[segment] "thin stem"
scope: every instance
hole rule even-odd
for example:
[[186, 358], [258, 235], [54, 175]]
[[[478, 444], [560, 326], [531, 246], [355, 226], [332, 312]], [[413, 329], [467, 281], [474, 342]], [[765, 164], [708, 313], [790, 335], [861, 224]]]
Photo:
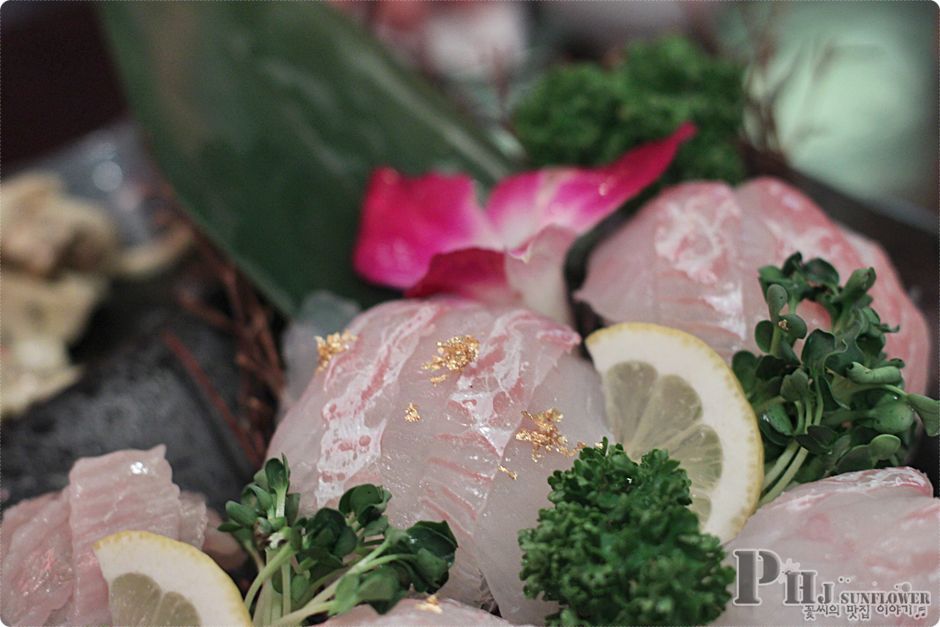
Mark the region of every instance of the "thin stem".
[[359, 573], [369, 570], [386, 563], [398, 560], [414, 560], [415, 556], [408, 554], [392, 554], [373, 560], [368, 563], [368, 568], [356, 569], [352, 569]]
[[894, 385], [886, 384], [880, 386], [886, 390], [906, 399], [908, 395], [906, 391]]
[[242, 546], [252, 559], [255, 565], [257, 570], [259, 571], [264, 567], [264, 562], [255, 548], [248, 543], [243, 543]]
[[280, 569], [281, 565], [287, 563], [293, 555], [293, 550], [289, 543], [285, 543], [273, 556], [269, 558], [268, 562], [258, 573], [255, 579], [252, 583], [246, 595], [245, 600], [246, 607], [250, 609], [255, 597], [263, 584], [275, 573]]
[[783, 334], [781, 329], [775, 324], [773, 324], [774, 330], [772, 336], [772, 340], [769, 352], [769, 354], [775, 357], [780, 357], [779, 352], [779, 348], [781, 340]]
[[256, 627], [262, 627], [268, 622], [266, 614], [269, 603], [268, 601], [271, 591], [270, 587], [266, 586], [262, 588], [262, 590], [254, 611], [253, 618], [253, 625]]
[[263, 625], [270, 625], [280, 617], [279, 606], [277, 602], [277, 593], [273, 588], [269, 579], [269, 581], [265, 587], [270, 589], [268, 599], [266, 605], [266, 617]]
[[816, 385], [816, 400], [815, 413], [813, 419], [813, 424], [817, 425], [821, 424], [825, 408], [821, 389]]
[[891, 384], [875, 383], [868, 383], [866, 384], [856, 384], [852, 394], [856, 394], [860, 392], [876, 389], [884, 390], [896, 395], [903, 399], [908, 397], [908, 393], [901, 388]]
[[331, 598], [342, 578], [335, 581], [312, 599], [312, 600], [299, 609], [281, 617], [277, 622], [273, 624], [274, 627], [299, 623], [308, 617], [326, 610], [332, 607], [333, 601], [325, 600]]
[[[766, 477], [763, 485], [764, 489], [773, 484], [760, 500], [759, 505], [766, 503], [775, 498], [787, 487], [804, 462], [809, 453], [808, 449], [802, 448], [794, 439], [788, 446]], [[822, 402], [814, 406], [810, 398], [806, 400], [805, 407], [799, 400], [795, 404], [798, 409], [798, 432], [805, 433], [807, 427], [818, 424], [822, 417]], [[791, 457], [794, 445], [798, 450], [790, 463], [780, 461], [788, 452]], [[786, 469], [781, 476], [777, 477], [784, 466]], [[817, 391], [817, 395], [822, 397]]]
[[[299, 622], [310, 616], [321, 612], [332, 607], [332, 601], [327, 601], [334, 595], [335, 591], [343, 577], [339, 577], [317, 595], [309, 602], [299, 609], [283, 616], [273, 625], [278, 626], [287, 625]], [[377, 557], [390, 545], [390, 540], [386, 539], [368, 555], [351, 567], [344, 576], [358, 574], [388, 561], [387, 557], [401, 558], [401, 556], [386, 556], [382, 558]]]
[[795, 401], [794, 404], [797, 409], [797, 423], [795, 429], [795, 433], [802, 433], [805, 431], [806, 423], [806, 415], [807, 413], [803, 402]]
[[281, 567], [281, 586], [282, 584], [281, 615], [288, 615], [291, 611], [291, 582], [290, 573], [291, 567], [288, 559]]
[[766, 493], [760, 500], [758, 504], [760, 506], [765, 504], [771, 501], [779, 495], [789, 484], [793, 477], [802, 465], [809, 452], [808, 450], [801, 447], [795, 458], [781, 478], [774, 486], [771, 490]]
[[765, 489], [772, 484], [777, 477], [782, 473], [798, 450], [800, 448], [798, 443], [792, 439], [785, 449], [777, 459], [774, 465], [771, 469], [765, 476], [762, 489]]
[[298, 624], [308, 617], [317, 614], [329, 611], [334, 605], [334, 601], [320, 603], [309, 603], [302, 608], [290, 614], [283, 616], [276, 622], [271, 625], [271, 627], [285, 627], [291, 625]]

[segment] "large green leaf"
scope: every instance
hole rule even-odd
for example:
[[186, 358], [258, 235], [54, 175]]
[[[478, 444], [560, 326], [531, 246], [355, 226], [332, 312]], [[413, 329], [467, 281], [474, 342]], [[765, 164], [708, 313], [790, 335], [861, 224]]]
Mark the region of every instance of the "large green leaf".
[[322, 287], [369, 304], [388, 294], [364, 284], [353, 273], [350, 260], [364, 187], [371, 169], [385, 163], [414, 174], [435, 168], [464, 170], [488, 184], [510, 170], [508, 159], [477, 130], [462, 120], [442, 97], [390, 59], [385, 49], [325, 3], [256, 3], [222, 2], [137, 3], [111, 2], [100, 8], [133, 109], [148, 133], [154, 155], [185, 206], [216, 242], [225, 248], [281, 310], [292, 314], [308, 291]]

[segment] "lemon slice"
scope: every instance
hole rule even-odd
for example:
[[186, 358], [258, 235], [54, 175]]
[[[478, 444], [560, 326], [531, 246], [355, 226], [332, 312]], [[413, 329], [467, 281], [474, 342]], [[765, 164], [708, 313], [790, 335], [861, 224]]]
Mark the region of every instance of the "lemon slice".
[[232, 580], [209, 556], [188, 544], [145, 531], [124, 531], [102, 538], [93, 547], [109, 589], [109, 603], [114, 625], [182, 626], [197, 625], [252, 625], [238, 589]]
[[691, 482], [692, 509], [699, 516], [704, 531], [717, 535], [723, 543], [733, 538], [756, 507], [763, 479], [763, 449], [756, 417], [735, 375], [720, 356], [698, 338], [676, 329], [648, 323], [623, 323], [597, 331], [587, 338], [586, 345], [603, 380], [609, 426], [630, 457], [638, 461], [643, 454], [654, 448], [664, 449], [686, 469]]

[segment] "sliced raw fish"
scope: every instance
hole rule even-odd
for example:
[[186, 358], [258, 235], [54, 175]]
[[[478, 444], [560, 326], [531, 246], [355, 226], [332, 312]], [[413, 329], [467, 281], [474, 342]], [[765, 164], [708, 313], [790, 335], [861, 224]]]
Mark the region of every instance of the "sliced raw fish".
[[399, 626], [467, 626], [508, 625], [506, 621], [486, 611], [449, 599], [443, 598], [432, 602], [415, 599], [402, 599], [394, 608], [384, 615], [380, 615], [368, 605], [362, 605], [355, 608], [326, 622], [330, 626], [372, 625]]
[[69, 475], [69, 486], [60, 492], [47, 494], [21, 503], [5, 511], [2, 526], [2, 580], [0, 584], [0, 614], [7, 625], [71, 624], [76, 625], [110, 623], [107, 588], [91, 546], [100, 538], [123, 530], [146, 530], [189, 543], [232, 566], [239, 565], [245, 556], [231, 537], [225, 538], [216, 528], [220, 522], [218, 514], [207, 509], [203, 498], [195, 493], [182, 493], [172, 482], [172, 471], [164, 458], [165, 446], [158, 446], [148, 451], [126, 450], [76, 462]]
[[[847, 234], [804, 194], [778, 180], [763, 178], [746, 183], [735, 190], [723, 183], [688, 183], [667, 190], [651, 202], [591, 254], [586, 282], [576, 295], [609, 322], [632, 321], [652, 322], [683, 329], [706, 341], [727, 360], [740, 349], [757, 350], [752, 331], [757, 322], [768, 315], [757, 277], [759, 267], [770, 264], [779, 265], [792, 253], [801, 252], [805, 258], [822, 257], [834, 264], [844, 282], [855, 269], [871, 265], [879, 278], [871, 292], [874, 307], [886, 324], [901, 325], [901, 333], [888, 339], [888, 354], [905, 360], [908, 389], [922, 392], [926, 383], [929, 343], [925, 320], [902, 288], [893, 267], [880, 248], [859, 235]], [[811, 328], [829, 323], [825, 310], [812, 303], [803, 303], [799, 310]]]
[[180, 504], [180, 525], [177, 539], [199, 548], [203, 547], [206, 536], [208, 520], [208, 510], [203, 496], [195, 492], [182, 491], [179, 498]]
[[[940, 616], [940, 609], [935, 596], [940, 585], [940, 499], [933, 498], [931, 483], [922, 473], [910, 468], [887, 468], [843, 474], [793, 488], [757, 511], [736, 538], [726, 546], [730, 557], [736, 549], [761, 549], [774, 551], [783, 563], [782, 569], [815, 570], [819, 595], [823, 582], [835, 582], [833, 599], [838, 604], [840, 591], [873, 591], [895, 592], [899, 589], [928, 592], [932, 596], [928, 615], [916, 620], [912, 616], [880, 615], [872, 611], [871, 624], [936, 624]], [[779, 582], [757, 587], [760, 606], [730, 605], [716, 623], [721, 625], [804, 624], [803, 608], [797, 605], [784, 605], [784, 587]], [[815, 624], [844, 624], [848, 621], [843, 607], [841, 617], [816, 615]]]
[[60, 492], [50, 492], [37, 497], [21, 501], [15, 505], [2, 511], [2, 525], [0, 525], [0, 564], [4, 560], [11, 543], [11, 539], [18, 529], [25, 523], [31, 521], [38, 512], [48, 503], [59, 497]]
[[127, 530], [144, 530], [177, 539], [180, 528], [180, 490], [172, 481], [172, 471], [165, 459], [165, 447], [161, 445], [147, 451], [125, 450], [98, 457], [78, 460], [70, 472], [67, 492], [70, 505], [69, 525], [72, 535], [73, 566], [75, 575], [72, 612], [67, 622], [74, 625], [107, 624], [111, 619], [108, 603], [108, 590], [92, 548], [97, 540], [114, 533]]
[[577, 297], [589, 303], [606, 320], [650, 322], [681, 328], [707, 340], [720, 354], [729, 355], [746, 343], [750, 334], [744, 315], [740, 252], [736, 236], [741, 230], [742, 213], [732, 189], [723, 183], [690, 183], [667, 190], [646, 206], [611, 239], [601, 244], [591, 257], [587, 281]]
[[536, 526], [539, 510], [553, 506], [547, 499], [550, 488], [548, 478], [556, 470], [567, 470], [573, 463], [573, 454], [579, 444], [592, 446], [604, 437], [613, 438], [604, 421], [604, 399], [597, 372], [589, 364], [580, 362], [551, 374], [537, 391], [531, 405], [540, 410], [555, 408], [564, 416], [557, 424], [559, 432], [567, 439], [568, 455], [553, 451], [540, 451], [533, 460], [533, 445], [525, 440], [512, 440], [507, 447], [500, 472], [496, 477], [481, 517], [478, 535], [485, 540], [480, 543], [480, 562], [486, 581], [499, 608], [500, 615], [511, 623], [543, 624], [546, 616], [558, 610], [555, 603], [525, 597], [520, 573], [522, 566], [522, 555], [517, 536], [519, 530]]
[[[480, 563], [478, 521], [506, 450], [523, 421], [522, 411], [543, 411], [533, 403], [552, 373], [567, 373], [581, 364], [570, 352], [580, 339], [572, 330], [528, 310], [488, 307], [475, 302], [456, 299], [398, 301], [381, 305], [357, 317], [347, 330], [356, 338], [346, 350], [334, 356], [324, 371], [314, 376], [303, 397], [295, 404], [275, 432], [268, 455], [286, 455], [292, 470], [292, 483], [302, 494], [302, 507], [309, 509], [335, 502], [345, 489], [364, 482], [383, 484], [393, 495], [388, 512], [393, 525], [407, 526], [421, 519], [448, 521], [459, 542], [456, 562], [442, 594], [478, 606], [488, 600]], [[466, 336], [478, 342], [478, 357], [460, 369], [433, 369], [439, 343]], [[560, 395], [589, 395], [584, 377], [552, 377], [552, 385]], [[526, 477], [519, 480], [541, 491], [545, 478]]]
[[2, 581], [0, 585], [0, 597], [3, 623], [9, 625], [44, 625], [52, 613], [66, 605], [72, 594], [73, 577], [72, 552], [68, 523], [70, 510], [67, 496], [62, 493], [54, 493], [25, 502], [5, 512], [2, 533], [5, 548], [2, 566]]

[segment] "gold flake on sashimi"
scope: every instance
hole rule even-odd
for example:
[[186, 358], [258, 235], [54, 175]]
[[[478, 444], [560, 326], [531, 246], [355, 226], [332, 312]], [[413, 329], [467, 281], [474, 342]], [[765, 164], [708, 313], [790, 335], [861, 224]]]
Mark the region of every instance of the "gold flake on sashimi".
[[510, 477], [510, 479], [515, 480], [518, 478], [518, 473], [502, 465], [498, 465], [498, 470], [503, 473]]
[[436, 595], [432, 594], [426, 598], [423, 602], [419, 603], [416, 607], [418, 610], [430, 612], [438, 614], [442, 614], [443, 610], [440, 606], [439, 601]]
[[531, 459], [536, 462], [541, 458], [543, 451], [559, 453], [567, 457], [572, 457], [586, 445], [580, 442], [574, 449], [568, 447], [567, 438], [558, 430], [558, 424], [563, 418], [563, 414], [554, 407], [535, 414], [527, 411], [522, 411], [523, 418], [535, 423], [536, 429], [520, 429], [514, 439], [531, 443], [532, 447]]
[[317, 373], [325, 369], [333, 357], [347, 350], [357, 338], [357, 337], [346, 330], [341, 333], [336, 333], [330, 334], [325, 338], [318, 336], [315, 337], [319, 357]]
[[422, 420], [418, 410], [417, 406], [412, 402], [407, 406], [405, 414], [405, 421], [409, 423], [416, 423]]
[[431, 372], [446, 371], [438, 375], [431, 377], [430, 381], [435, 384], [442, 382], [447, 379], [450, 373], [458, 372], [471, 363], [478, 357], [479, 347], [479, 341], [471, 335], [454, 336], [443, 342], [437, 342], [437, 355], [422, 366], [422, 370]]

